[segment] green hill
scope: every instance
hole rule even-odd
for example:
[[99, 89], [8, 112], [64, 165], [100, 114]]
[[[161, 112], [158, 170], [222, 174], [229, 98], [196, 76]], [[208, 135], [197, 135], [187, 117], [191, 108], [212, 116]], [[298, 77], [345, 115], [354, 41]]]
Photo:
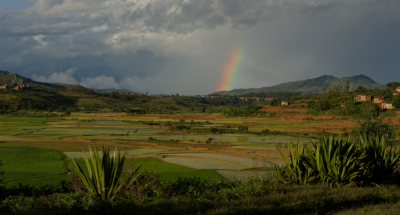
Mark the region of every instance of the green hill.
[[140, 94], [137, 92], [126, 89], [121, 89], [110, 88], [106, 89], [93, 89], [95, 90], [93, 91], [106, 93], [119, 92], [133, 93]]
[[83, 88], [82, 86], [78, 85], [67, 84], [59, 83], [53, 84], [55, 83], [47, 83], [34, 81], [28, 78], [26, 78], [15, 73], [11, 73], [7, 71], [4, 71], [0, 70], [0, 84], [1, 86], [6, 84], [11, 85], [15, 83], [19, 85], [22, 84], [30, 85], [38, 87], [51, 88], [59, 89], [60, 87], [67, 90], [77, 88]]
[[336, 85], [340, 85], [345, 86], [347, 80], [350, 81], [350, 90], [356, 89], [359, 85], [370, 89], [376, 88], [381, 89], [385, 89], [385, 85], [376, 83], [374, 80], [364, 75], [360, 75], [349, 77], [338, 78], [333, 76], [325, 75], [313, 79], [309, 79], [292, 82], [283, 83], [269, 87], [254, 88], [246, 89], [236, 89], [229, 91], [221, 91], [212, 94], [219, 94], [238, 95], [253, 92], [257, 93], [260, 92], [270, 92], [293, 91], [305, 93], [315, 93], [318, 89], [321, 93], [326, 84], [330, 87]]

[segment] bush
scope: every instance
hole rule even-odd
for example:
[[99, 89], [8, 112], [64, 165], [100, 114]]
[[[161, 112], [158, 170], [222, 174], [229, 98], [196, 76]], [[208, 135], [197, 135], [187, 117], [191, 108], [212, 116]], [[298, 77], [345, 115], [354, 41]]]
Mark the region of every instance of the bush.
[[103, 146], [102, 151], [102, 155], [101, 157], [95, 147], [93, 154], [89, 146], [91, 157], [91, 166], [86, 156], [85, 159], [86, 165], [88, 172], [88, 174], [83, 170], [81, 166], [72, 159], [74, 169], [79, 177], [82, 181], [89, 194], [90, 194], [105, 200], [112, 201], [114, 200], [118, 193], [123, 193], [136, 182], [140, 174], [137, 174], [137, 172], [141, 165], [140, 165], [123, 179], [121, 176], [125, 161], [125, 153], [122, 157], [115, 149], [114, 156], [111, 156], [110, 151]]
[[247, 132], [249, 130], [248, 127], [249, 126], [238, 126], [238, 130], [242, 132]]
[[355, 132], [357, 136], [363, 136], [369, 139], [369, 138], [373, 138], [385, 136], [387, 138], [393, 138], [395, 135], [395, 130], [393, 126], [387, 123], [385, 123], [381, 120], [374, 120], [370, 119], [362, 122], [361, 121], [359, 122], [360, 126]]
[[281, 152], [279, 148], [278, 149], [286, 163], [284, 167], [278, 166], [275, 167], [275, 175], [280, 182], [287, 183], [301, 184], [318, 183], [324, 183], [331, 187], [341, 187], [351, 185], [363, 185], [376, 184], [386, 182], [393, 182], [398, 173], [398, 169], [400, 166], [400, 150], [386, 149], [387, 146], [385, 138], [350, 140], [344, 141], [340, 138], [336, 139], [332, 137], [321, 139], [310, 146], [302, 147], [298, 143], [294, 151], [289, 145], [290, 162], [287, 161], [285, 157]]
[[1, 160], [0, 161], [0, 188], [3, 184], [3, 180], [2, 175], [3, 177], [4, 171], [2, 169], [3, 164]]

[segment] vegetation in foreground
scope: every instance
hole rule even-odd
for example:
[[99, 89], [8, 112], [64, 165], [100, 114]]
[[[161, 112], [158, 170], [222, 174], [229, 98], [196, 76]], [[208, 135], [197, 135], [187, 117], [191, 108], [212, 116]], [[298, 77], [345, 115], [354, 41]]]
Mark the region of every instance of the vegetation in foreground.
[[[111, 157], [105, 149], [101, 157], [96, 153], [92, 154], [91, 163], [87, 160], [87, 167], [93, 167], [92, 174], [88, 175], [76, 164], [77, 174], [73, 174], [69, 181], [61, 184], [57, 187], [46, 187], [39, 189], [34, 189], [27, 187], [3, 188], [0, 207], [1, 214], [68, 214], [72, 213], [87, 214], [108, 214], [112, 213], [123, 214], [131, 213], [148, 214], [254, 214], [312, 214], [316, 213], [329, 214], [338, 212], [343, 213], [349, 210], [356, 211], [366, 206], [384, 214], [390, 214], [396, 209], [400, 198], [400, 190], [397, 184], [399, 177], [399, 161], [400, 151], [387, 148], [385, 138], [350, 140], [336, 139], [332, 137], [320, 140], [303, 150], [297, 145], [296, 149], [290, 153], [291, 162], [283, 167], [277, 167], [276, 171], [277, 179], [255, 179], [246, 184], [235, 182], [203, 180], [192, 178], [180, 178], [175, 181], [162, 181], [157, 176], [144, 172], [139, 174], [136, 167], [132, 172], [122, 172], [123, 157], [119, 154]], [[382, 205], [392, 205], [386, 209]], [[93, 191], [95, 186], [98, 191]], [[120, 177], [125, 173], [126, 177]], [[112, 183], [102, 183], [108, 181]]]

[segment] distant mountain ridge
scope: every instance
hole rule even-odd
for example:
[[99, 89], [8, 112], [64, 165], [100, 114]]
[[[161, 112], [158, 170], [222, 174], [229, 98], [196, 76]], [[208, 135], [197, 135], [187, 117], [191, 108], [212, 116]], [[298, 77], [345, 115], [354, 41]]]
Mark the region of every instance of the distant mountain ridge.
[[[22, 84], [48, 88], [53, 88], [57, 89], [61, 88], [67, 90], [79, 88], [84, 88], [83, 86], [79, 85], [68, 84], [60, 83], [49, 83], [33, 81], [33, 80], [24, 77], [15, 73], [11, 73], [7, 71], [0, 70], [0, 84], [1, 86], [6, 84], [10, 85], [16, 83], [19, 85]], [[132, 93], [135, 91], [131, 91], [126, 89], [94, 89], [95, 91], [100, 92], [108, 92], [106, 93], [115, 92], [123, 92]]]
[[59, 89], [60, 87], [63, 89], [67, 90], [75, 88], [83, 88], [83, 86], [70, 84], [56, 83], [47, 83], [34, 81], [28, 78], [26, 78], [22, 76], [15, 73], [11, 73], [7, 71], [0, 70], [0, 85], [4, 85], [6, 84], [10, 85], [15, 83], [19, 85], [23, 84], [41, 87], [50, 88], [54, 88]]
[[353, 90], [359, 86], [362, 86], [371, 89], [376, 88], [380, 89], [384, 89], [387, 87], [383, 84], [379, 84], [369, 77], [364, 75], [359, 75], [355, 76], [338, 78], [334, 76], [328, 75], [324, 75], [316, 78], [297, 81], [284, 83], [268, 87], [255, 88], [243, 89], [236, 89], [229, 91], [223, 91], [212, 93], [215, 94], [220, 94], [237, 95], [254, 92], [256, 93], [261, 92], [270, 92], [293, 91], [305, 93], [315, 93], [318, 89], [320, 93], [326, 84], [330, 87], [336, 85], [340, 85], [345, 86], [347, 80], [350, 81], [350, 90]]

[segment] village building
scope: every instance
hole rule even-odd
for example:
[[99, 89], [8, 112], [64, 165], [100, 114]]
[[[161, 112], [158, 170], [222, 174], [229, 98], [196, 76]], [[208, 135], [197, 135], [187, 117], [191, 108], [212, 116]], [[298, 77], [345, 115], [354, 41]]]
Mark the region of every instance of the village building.
[[400, 95], [400, 92], [396, 91], [395, 92], [394, 90], [392, 95], [396, 96]]
[[0, 89], [9, 89], [9, 88], [8, 84], [3, 85], [5, 86], [0, 86]]
[[380, 104], [380, 103], [384, 102], [384, 100], [383, 96], [375, 96], [374, 99], [374, 103]]
[[265, 98], [265, 100], [270, 101], [271, 101], [275, 98], [273, 97], [269, 98]]
[[19, 86], [21, 85], [16, 85], [18, 86], [14, 87], [14, 90], [18, 91], [23, 89]]
[[286, 101], [282, 101], [281, 104], [283, 106], [288, 106], [290, 104]]
[[138, 94], [141, 96], [144, 94], [142, 93]]
[[371, 95], [363, 94], [359, 94], [361, 95], [357, 95], [354, 97], [354, 101], [356, 102], [361, 101], [371, 101]]
[[400, 93], [400, 86], [398, 87], [396, 87], [396, 91]]
[[381, 103], [381, 109], [394, 109], [395, 107], [393, 105], [393, 101], [385, 101]]

